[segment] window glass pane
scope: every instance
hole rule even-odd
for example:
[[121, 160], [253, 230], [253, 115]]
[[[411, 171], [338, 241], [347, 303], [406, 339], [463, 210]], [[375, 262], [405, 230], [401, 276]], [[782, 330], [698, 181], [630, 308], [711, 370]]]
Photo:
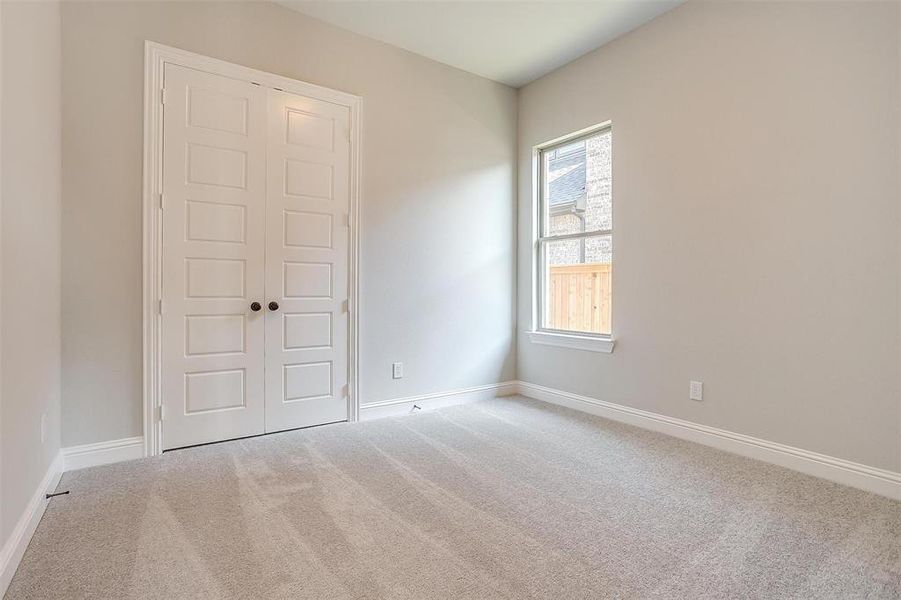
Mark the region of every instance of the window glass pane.
[[543, 235], [552, 236], [612, 229], [611, 192], [611, 131], [607, 130], [592, 137], [547, 151], [543, 153], [544, 204], [542, 210], [544, 221]]
[[550, 329], [610, 335], [611, 331], [612, 269], [612, 238], [608, 235], [542, 242], [542, 280], [544, 292], [543, 313], [543, 328]]

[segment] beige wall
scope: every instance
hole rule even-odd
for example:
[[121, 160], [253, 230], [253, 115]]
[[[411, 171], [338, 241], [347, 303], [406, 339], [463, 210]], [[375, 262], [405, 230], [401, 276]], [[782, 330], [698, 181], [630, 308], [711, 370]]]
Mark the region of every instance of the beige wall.
[[[901, 470], [899, 451], [899, 49], [898, 5], [891, 3], [698, 3], [690, 3], [521, 89], [519, 115], [519, 379], [735, 431], [879, 467]], [[530, 244], [530, 150], [533, 145], [608, 119], [613, 121], [614, 271], [613, 326], [618, 345], [610, 355], [533, 345], [524, 337], [531, 316]], [[689, 379], [705, 382], [705, 401], [698, 404], [687, 399]]]
[[[2, 548], [59, 450], [60, 426], [60, 13], [57, 3], [18, 3], [0, 2], [2, 29], [2, 92], [0, 194], [2, 201], [0, 242], [0, 333], [0, 482], [0, 544]], [[41, 443], [41, 415], [47, 415], [45, 442]]]
[[[141, 435], [141, 400], [141, 209], [143, 44], [146, 39], [359, 95], [364, 98], [361, 353], [362, 401], [366, 402], [503, 381], [514, 377], [514, 275], [516, 94], [515, 90], [319, 22], [272, 4], [225, 2], [68, 2], [63, 5], [63, 446]], [[405, 362], [405, 379], [391, 380], [392, 361]]]

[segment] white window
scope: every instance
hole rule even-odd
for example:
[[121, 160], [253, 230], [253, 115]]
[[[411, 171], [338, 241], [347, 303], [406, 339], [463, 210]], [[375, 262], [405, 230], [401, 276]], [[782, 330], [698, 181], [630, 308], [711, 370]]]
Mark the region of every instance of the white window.
[[612, 288], [612, 133], [610, 125], [540, 147], [537, 154], [537, 198], [538, 236], [536, 246], [536, 308], [532, 339], [537, 342], [556, 343], [580, 348], [607, 351], [611, 350]]

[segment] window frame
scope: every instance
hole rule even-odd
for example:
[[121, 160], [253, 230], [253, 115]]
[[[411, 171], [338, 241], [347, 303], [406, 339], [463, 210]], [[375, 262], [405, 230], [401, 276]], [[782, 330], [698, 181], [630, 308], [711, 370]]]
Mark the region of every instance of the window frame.
[[[574, 239], [588, 239], [598, 237], [608, 237], [613, 242], [613, 228], [602, 230], [555, 235], [547, 235], [548, 224], [546, 216], [549, 212], [545, 210], [546, 192], [545, 155], [560, 148], [610, 131], [612, 139], [612, 121], [608, 121], [546, 142], [533, 147], [533, 249], [532, 253], [533, 271], [533, 285], [532, 296], [533, 304], [532, 325], [528, 336], [533, 343], [553, 345], [592, 351], [611, 352], [613, 348], [613, 329], [611, 309], [611, 330], [610, 334], [548, 328], [544, 326], [547, 287], [545, 261], [546, 247], [552, 242]], [[611, 205], [612, 203], [612, 180], [611, 182]]]

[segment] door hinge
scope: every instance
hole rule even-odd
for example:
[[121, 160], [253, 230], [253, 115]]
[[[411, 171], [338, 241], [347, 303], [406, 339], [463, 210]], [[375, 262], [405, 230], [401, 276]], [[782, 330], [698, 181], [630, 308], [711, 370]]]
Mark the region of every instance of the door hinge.
[[346, 299], [342, 302], [341, 308], [342, 306], [342, 312], [346, 312], [349, 313], [349, 301], [350, 300]]
[[158, 311], [161, 316], [164, 312], [164, 304], [162, 299], [161, 298], [158, 302]]
[[159, 204], [160, 210], [164, 210], [165, 206], [164, 195], [165, 194], [161, 193], [159, 195]]
[[345, 383], [342, 387], [342, 397], [344, 398], [348, 397], [349, 393], [349, 385]]
[[161, 404], [161, 405], [157, 407], [158, 417], [159, 422], [160, 421], [164, 421], [165, 415], [164, 405]]
[[161, 104], [166, 105], [167, 91], [164, 87], [161, 91], [160, 98]]

